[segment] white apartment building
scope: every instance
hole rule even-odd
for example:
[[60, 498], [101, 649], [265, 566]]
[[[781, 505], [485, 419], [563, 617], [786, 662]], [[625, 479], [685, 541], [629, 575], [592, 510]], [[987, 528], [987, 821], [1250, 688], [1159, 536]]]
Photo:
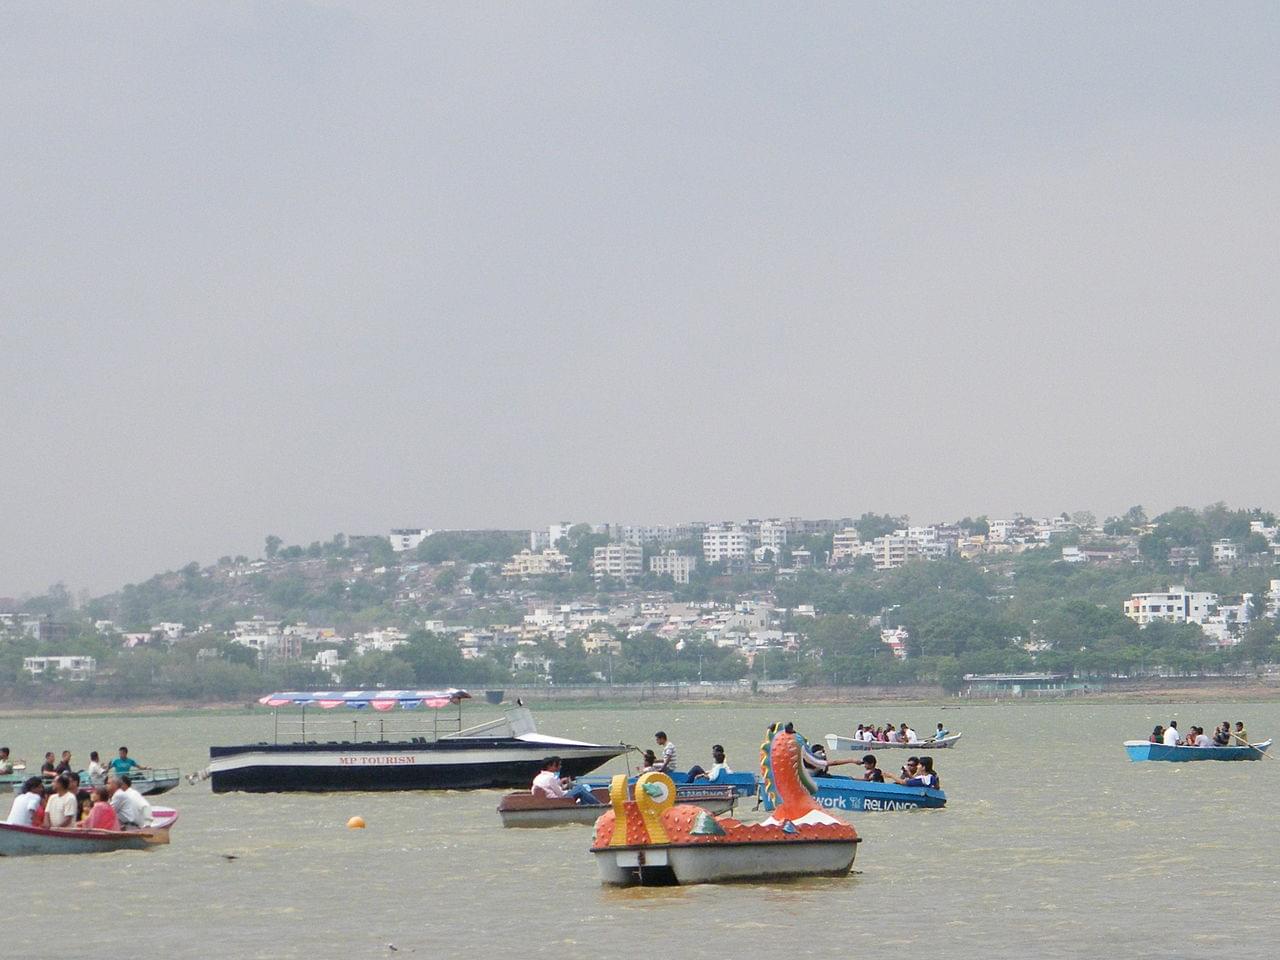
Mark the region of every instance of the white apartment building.
[[674, 550], [669, 550], [664, 553], [655, 555], [650, 557], [650, 572], [661, 576], [670, 575], [676, 584], [688, 584], [692, 571], [696, 569], [697, 561], [695, 557], [681, 554]]
[[879, 537], [872, 541], [872, 557], [875, 570], [888, 570], [900, 568], [909, 561], [922, 557], [918, 541], [906, 536], [904, 531], [897, 531], [893, 534]]
[[34, 677], [49, 674], [56, 674], [59, 679], [66, 679], [74, 681], [84, 681], [90, 679], [96, 671], [96, 659], [89, 656], [35, 656], [23, 658], [23, 669]]
[[533, 552], [539, 552], [552, 545], [550, 540], [548, 530], [544, 529], [532, 529], [529, 534], [529, 549]]
[[775, 559], [779, 556], [787, 544], [787, 526], [782, 521], [768, 520], [760, 522], [758, 537], [760, 547], [771, 550]]
[[419, 528], [401, 528], [391, 530], [389, 536], [390, 544], [394, 552], [404, 552], [416, 549], [420, 543], [433, 531]]
[[593, 549], [592, 570], [594, 578], [598, 582], [607, 576], [627, 582], [637, 578], [643, 573], [643, 549], [638, 545], [626, 542], [613, 542]]
[[1212, 544], [1212, 561], [1216, 564], [1230, 564], [1238, 561], [1240, 557], [1240, 545], [1228, 539], [1219, 539]]
[[1144, 625], [1160, 620], [1171, 622], [1188, 622], [1203, 623], [1214, 613], [1219, 601], [1218, 595], [1211, 592], [1190, 592], [1181, 586], [1172, 586], [1164, 593], [1136, 593], [1124, 602], [1124, 614], [1139, 624]]
[[738, 527], [728, 527], [718, 526], [709, 528], [702, 534], [702, 541], [704, 560], [709, 564], [718, 563], [722, 560], [746, 560], [752, 544], [747, 533]]
[[550, 547], [538, 553], [525, 549], [514, 555], [511, 560], [502, 567], [503, 577], [517, 578], [531, 576], [563, 574], [569, 572], [572, 565], [570, 560], [556, 548]]

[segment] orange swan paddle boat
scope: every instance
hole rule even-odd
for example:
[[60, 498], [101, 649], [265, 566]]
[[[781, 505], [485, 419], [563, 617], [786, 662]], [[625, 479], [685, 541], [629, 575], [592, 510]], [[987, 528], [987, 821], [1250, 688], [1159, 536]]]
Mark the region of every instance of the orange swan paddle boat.
[[610, 786], [611, 809], [597, 819], [592, 849], [603, 883], [614, 885], [691, 884], [849, 874], [860, 840], [853, 826], [823, 810], [814, 797], [816, 788], [803, 769], [804, 739], [788, 725], [773, 724], [761, 751], [765, 788], [778, 800], [769, 818], [760, 823], [745, 824], [729, 817], [716, 817], [695, 806], [675, 804], [676, 792], [672, 780], [663, 773], [644, 773], [636, 782], [631, 800], [624, 775], [614, 776]]

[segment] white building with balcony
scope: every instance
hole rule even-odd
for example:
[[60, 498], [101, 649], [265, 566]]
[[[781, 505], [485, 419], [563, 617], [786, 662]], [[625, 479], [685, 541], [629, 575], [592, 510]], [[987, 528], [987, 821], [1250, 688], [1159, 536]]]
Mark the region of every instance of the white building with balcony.
[[704, 560], [709, 564], [719, 563], [723, 560], [746, 560], [751, 547], [751, 541], [749, 535], [739, 527], [712, 527], [703, 532], [702, 543]]
[[1192, 622], [1203, 623], [1215, 613], [1220, 598], [1215, 593], [1187, 591], [1183, 586], [1171, 586], [1166, 592], [1136, 593], [1124, 602], [1124, 614], [1140, 625], [1146, 625], [1159, 620], [1178, 623]]
[[35, 677], [50, 675], [55, 675], [60, 679], [75, 681], [85, 681], [91, 679], [96, 671], [96, 659], [90, 656], [35, 656], [23, 658], [23, 670]]
[[660, 576], [671, 576], [674, 582], [678, 584], [687, 584], [690, 580], [691, 575], [697, 564], [697, 558], [681, 554], [674, 550], [669, 550], [664, 553], [658, 554], [650, 557], [650, 572]]
[[594, 579], [598, 582], [607, 576], [625, 582], [630, 582], [643, 574], [643, 547], [627, 542], [614, 542], [598, 547], [593, 550], [592, 569]]

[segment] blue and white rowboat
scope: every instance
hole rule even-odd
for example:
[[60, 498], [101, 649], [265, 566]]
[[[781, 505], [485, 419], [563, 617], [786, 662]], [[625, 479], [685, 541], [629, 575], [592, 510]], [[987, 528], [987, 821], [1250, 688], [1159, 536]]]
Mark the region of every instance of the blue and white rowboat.
[[1216, 746], [1206, 747], [1184, 746], [1170, 746], [1137, 740], [1124, 742], [1124, 746], [1130, 761], [1158, 761], [1183, 762], [1217, 760], [1222, 761], [1250, 761], [1263, 759], [1273, 740], [1267, 740], [1246, 746]]

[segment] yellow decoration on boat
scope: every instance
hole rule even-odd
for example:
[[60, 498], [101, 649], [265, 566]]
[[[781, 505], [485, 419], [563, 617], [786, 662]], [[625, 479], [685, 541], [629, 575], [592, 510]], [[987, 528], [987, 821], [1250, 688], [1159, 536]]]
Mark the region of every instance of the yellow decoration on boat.
[[628, 799], [627, 778], [625, 774], [617, 774], [610, 780], [609, 794], [611, 803], [615, 816], [611, 838], [609, 842], [609, 846], [625, 846], [628, 842], [627, 836], [628, 830]]
[[650, 772], [641, 775], [636, 782], [634, 790], [635, 804], [643, 820], [650, 843], [665, 844], [670, 842], [663, 822], [662, 813], [675, 805], [675, 783], [667, 774], [659, 772]]

